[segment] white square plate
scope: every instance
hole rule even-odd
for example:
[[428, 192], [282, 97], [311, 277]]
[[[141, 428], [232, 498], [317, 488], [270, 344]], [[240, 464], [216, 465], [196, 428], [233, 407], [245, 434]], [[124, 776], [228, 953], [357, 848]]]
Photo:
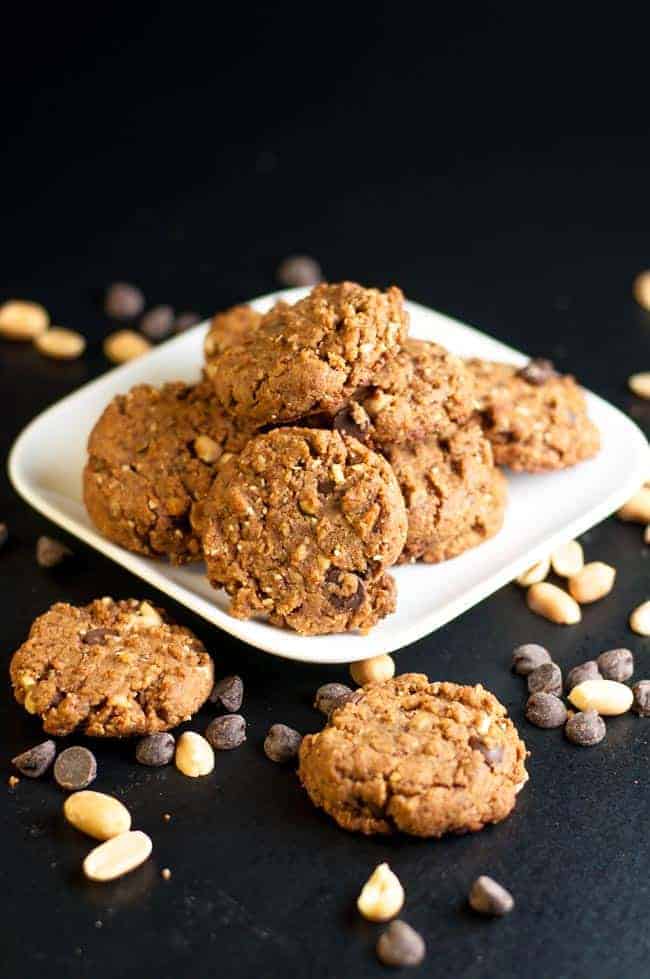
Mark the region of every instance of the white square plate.
[[[648, 448], [645, 436], [623, 413], [588, 391], [589, 412], [602, 434], [602, 450], [596, 458], [565, 471], [543, 475], [509, 475], [510, 498], [503, 529], [494, 539], [443, 564], [403, 566], [393, 570], [398, 586], [398, 610], [365, 636], [351, 634], [306, 638], [255, 620], [241, 621], [227, 615], [228, 596], [209, 587], [201, 564], [179, 567], [137, 556], [102, 538], [90, 524], [82, 503], [81, 474], [85, 461], [87, 436], [100, 413], [112, 397], [138, 383], [158, 384], [170, 380], [196, 381], [202, 361], [202, 345], [207, 323], [162, 344], [143, 357], [112, 370], [53, 405], [31, 422], [14, 443], [9, 462], [9, 474], [16, 489], [31, 505], [53, 521], [219, 627], [255, 647], [291, 659], [325, 663], [349, 662], [400, 649], [442, 626], [508, 582], [558, 544], [582, 533], [614, 511], [636, 490], [647, 474]], [[522, 364], [528, 358], [482, 333], [420, 305], [409, 303], [412, 336], [439, 341], [457, 354]], [[294, 302], [305, 290], [295, 290], [258, 299], [252, 304], [263, 311], [281, 296]]]

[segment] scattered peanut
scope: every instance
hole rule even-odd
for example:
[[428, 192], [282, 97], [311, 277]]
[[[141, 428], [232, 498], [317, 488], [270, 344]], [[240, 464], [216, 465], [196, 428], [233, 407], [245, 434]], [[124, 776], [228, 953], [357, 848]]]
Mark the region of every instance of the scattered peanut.
[[562, 577], [571, 577], [581, 571], [584, 565], [584, 557], [582, 547], [578, 541], [571, 540], [557, 548], [551, 555], [551, 564], [555, 573]]
[[70, 360], [75, 359], [82, 355], [86, 346], [86, 340], [82, 335], [75, 331], [60, 327], [53, 327], [40, 334], [34, 340], [34, 344], [40, 353], [50, 358], [62, 360]]
[[650, 310], [650, 270], [646, 270], [638, 274], [634, 280], [633, 285], [633, 295], [638, 304], [645, 310]]
[[387, 921], [396, 916], [402, 908], [405, 896], [403, 888], [399, 880], [386, 863], [382, 863], [377, 867], [364, 886], [357, 900], [357, 908], [367, 920], [380, 922]]
[[530, 610], [539, 615], [555, 623], [569, 625], [578, 623], [581, 619], [581, 613], [579, 605], [571, 596], [558, 587], [547, 582], [541, 582], [531, 586], [527, 593], [527, 603]]
[[105, 339], [103, 347], [106, 357], [114, 363], [119, 364], [125, 363], [144, 354], [150, 349], [151, 345], [146, 338], [132, 330], [124, 329], [112, 333]]
[[395, 663], [391, 656], [384, 654], [354, 663], [350, 665], [350, 674], [355, 683], [361, 687], [373, 682], [385, 681], [393, 677], [395, 673]]
[[3, 304], [0, 308], [0, 334], [7, 339], [19, 341], [33, 340], [39, 334], [43, 332], [48, 328], [50, 320], [49, 315], [43, 306], [32, 302], [16, 300], [11, 300]]
[[209, 774], [214, 768], [215, 761], [214, 752], [208, 741], [196, 732], [189, 731], [182, 734], [178, 740], [175, 755], [175, 764], [179, 771], [190, 777], [197, 777]]
[[571, 690], [568, 697], [572, 704], [581, 711], [595, 710], [599, 714], [603, 716], [616, 716], [627, 712], [633, 704], [633, 691], [624, 684], [615, 681], [602, 679], [595, 679], [583, 681]]
[[604, 563], [596, 561], [586, 564], [581, 571], [568, 579], [569, 592], [575, 600], [581, 604], [588, 604], [600, 600], [612, 591], [616, 575], [616, 569]]
[[630, 628], [639, 635], [646, 636], [650, 636], [650, 601], [645, 601], [632, 611], [629, 620]]
[[152, 842], [149, 836], [141, 831], [130, 831], [118, 835], [94, 848], [86, 857], [83, 863], [84, 874], [91, 880], [104, 882], [115, 879], [128, 873], [142, 864], [150, 856], [152, 849]]
[[628, 379], [628, 386], [633, 393], [639, 397], [646, 399], [650, 399], [650, 372], [640, 372], [630, 376]]
[[650, 524], [650, 487], [644, 485], [616, 512], [620, 520], [645, 524]]
[[516, 583], [522, 587], [529, 587], [545, 580], [550, 570], [550, 558], [544, 558], [531, 566], [516, 578]]
[[131, 823], [130, 813], [118, 799], [100, 792], [92, 791], [80, 791], [72, 794], [65, 801], [63, 809], [66, 820], [82, 832], [99, 840], [107, 840], [130, 830]]

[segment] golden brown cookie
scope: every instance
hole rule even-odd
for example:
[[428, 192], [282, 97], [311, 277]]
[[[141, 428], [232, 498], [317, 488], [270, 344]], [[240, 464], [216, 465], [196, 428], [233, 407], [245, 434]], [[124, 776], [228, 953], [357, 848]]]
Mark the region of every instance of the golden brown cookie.
[[182, 563], [200, 558], [200, 540], [190, 526], [190, 511], [193, 504], [205, 496], [226, 453], [240, 450], [248, 439], [247, 433], [227, 417], [215, 397], [210, 382], [203, 381], [195, 386], [176, 382], [158, 388], [140, 384], [124, 395], [117, 396], [107, 407], [91, 432], [88, 444], [89, 457], [83, 476], [84, 501], [91, 520], [105, 536], [131, 551], [155, 557], [168, 556], [173, 563]]
[[532, 360], [523, 368], [473, 358], [466, 363], [474, 378], [476, 387], [476, 402], [485, 433], [492, 443], [496, 463], [518, 471], [539, 472], [564, 468], [594, 456], [600, 449], [600, 438], [598, 430], [588, 417], [584, 395], [573, 376], [557, 374], [548, 360]]
[[406, 503], [408, 519], [408, 535], [399, 563], [422, 560], [428, 563], [435, 563], [455, 556], [495, 535], [502, 526], [507, 498], [507, 480], [494, 465], [491, 447], [477, 422], [472, 421], [457, 429], [448, 439], [433, 438], [420, 442], [387, 448], [385, 453], [396, 475]]
[[339, 410], [358, 388], [368, 384], [405, 340], [408, 324], [401, 291], [394, 286], [383, 292], [346, 282], [335, 285], [322, 284], [292, 306], [280, 303], [264, 316], [253, 336], [245, 343], [232, 346], [208, 361], [206, 370], [224, 407], [231, 415], [257, 427], [289, 422], [319, 411], [333, 413]]
[[204, 342], [204, 351], [207, 362], [230, 347], [238, 345], [249, 339], [258, 327], [263, 316], [248, 305], [237, 305], [214, 316]]
[[355, 629], [366, 631], [395, 607], [395, 583], [383, 572], [400, 555], [406, 536], [406, 512], [397, 481], [387, 461], [355, 440], [335, 432], [300, 428], [283, 428], [256, 437], [219, 472], [209, 496], [199, 511], [208, 576], [214, 587], [224, 587], [232, 599], [230, 613], [242, 619], [265, 613], [271, 622], [307, 634], [332, 633]]
[[526, 782], [525, 746], [497, 698], [481, 686], [461, 686], [451, 683], [431, 682], [422, 674], [405, 674], [394, 679], [364, 687], [333, 713], [322, 732], [304, 737], [300, 750], [299, 776], [313, 803], [326, 811], [344, 829], [370, 834], [400, 832], [422, 837], [439, 837], [448, 832], [465, 833], [505, 819], [514, 808], [517, 790]]
[[89, 736], [120, 737], [165, 731], [188, 719], [207, 699], [213, 684], [213, 663], [201, 642], [187, 629], [172, 623], [162, 610], [135, 599], [120, 601], [102, 597], [81, 608], [58, 602], [33, 622], [27, 641], [14, 653], [9, 667], [16, 700], [30, 713], [42, 717], [44, 730], [50, 734], [64, 736], [76, 731]]

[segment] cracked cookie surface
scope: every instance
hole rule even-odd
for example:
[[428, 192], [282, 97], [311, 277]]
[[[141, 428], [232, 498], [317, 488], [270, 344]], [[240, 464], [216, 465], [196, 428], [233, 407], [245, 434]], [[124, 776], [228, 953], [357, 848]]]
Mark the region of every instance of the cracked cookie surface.
[[476, 831], [506, 818], [514, 807], [517, 792], [526, 781], [525, 746], [497, 698], [482, 687], [430, 681], [421, 674], [404, 674], [394, 679], [362, 688], [342, 707], [334, 711], [322, 732], [304, 737], [300, 750], [299, 776], [313, 803], [326, 811], [344, 829], [371, 834], [399, 831], [421, 837], [439, 837], [446, 833]]
[[273, 624], [286, 626], [305, 634], [324, 634], [356, 629], [366, 631], [395, 607], [395, 587], [392, 578], [383, 572], [400, 554], [406, 537], [406, 511], [395, 475], [386, 460], [355, 440], [333, 431], [287, 427], [254, 437], [240, 455], [233, 457], [218, 475], [208, 498], [194, 515], [202, 534], [208, 576], [214, 587], [224, 587], [231, 597], [231, 614], [242, 619], [264, 613]]
[[396, 286], [383, 292], [348, 282], [333, 285], [321, 284], [293, 305], [279, 303], [265, 315], [249, 341], [230, 347], [207, 362], [206, 372], [213, 382], [217, 395], [227, 412], [257, 427], [294, 421], [304, 416], [321, 411], [333, 413], [339, 410], [357, 389], [371, 382], [374, 375], [401, 346], [407, 335], [408, 317], [403, 307], [403, 295]]
[[138, 385], [109, 404], [92, 430], [88, 443], [89, 457], [83, 475], [84, 501], [91, 520], [103, 535], [131, 551], [155, 557], [168, 556], [173, 563], [184, 563], [201, 557], [200, 541], [190, 524], [190, 508], [206, 495], [226, 454], [241, 450], [249, 434], [227, 417], [215, 398], [210, 382], [203, 381], [195, 385], [172, 382], [158, 388], [148, 385]]
[[219, 355], [229, 348], [245, 342], [250, 339], [262, 320], [262, 315], [247, 305], [237, 305], [214, 315], [204, 341], [204, 352], [207, 361]]
[[187, 629], [170, 622], [163, 610], [134, 599], [119, 601], [103, 597], [82, 608], [59, 602], [34, 621], [27, 640], [14, 654], [9, 668], [16, 699], [32, 714], [40, 715], [46, 733], [64, 736], [76, 731], [89, 736], [120, 737], [165, 731], [188, 719], [206, 700], [213, 686], [213, 663], [202, 643]]
[[540, 472], [568, 467], [593, 456], [600, 450], [599, 430], [588, 417], [584, 393], [571, 375], [559, 375], [548, 361], [534, 359], [521, 369], [509, 364], [472, 359], [466, 362], [475, 382], [477, 407], [485, 433], [492, 443], [496, 463], [517, 471]]

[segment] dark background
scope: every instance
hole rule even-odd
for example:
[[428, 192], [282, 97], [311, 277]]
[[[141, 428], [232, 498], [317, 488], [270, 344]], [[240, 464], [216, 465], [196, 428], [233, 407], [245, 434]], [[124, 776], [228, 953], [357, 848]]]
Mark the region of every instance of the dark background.
[[[534, 354], [546, 355], [649, 426], [650, 412], [626, 393], [626, 376], [650, 365], [650, 317], [633, 304], [630, 281], [649, 264], [647, 24], [620, 5], [603, 15], [554, 13], [550, 7], [461, 6], [451, 12], [421, 5], [214, 5], [208, 19], [192, 4], [143, 4], [79, 9], [32, 5], [4, 14], [0, 70], [3, 128], [0, 296], [42, 300], [58, 323], [80, 330], [91, 342], [84, 360], [67, 366], [44, 360], [28, 346], [0, 343], [3, 456], [20, 428], [41, 409], [107, 367], [99, 344], [110, 328], [97, 297], [115, 278], [136, 281], [150, 300], [205, 313], [274, 288], [276, 265], [288, 253], [306, 252], [319, 258], [328, 278], [401, 285], [410, 297], [450, 313]], [[648, 974], [648, 723], [631, 715], [611, 722], [603, 745], [581, 751], [523, 721], [523, 683], [507, 671], [512, 647], [523, 641], [545, 642], [565, 669], [614, 645], [627, 645], [637, 654], [637, 676], [650, 675], [648, 642], [627, 631], [627, 614], [648, 592], [647, 561], [640, 528], [609, 521], [584, 536], [587, 555], [617, 566], [616, 592], [567, 631], [530, 616], [516, 587], [510, 586], [437, 633], [398, 654], [398, 668], [488, 686], [508, 705], [531, 750], [531, 779], [511, 820], [477, 835], [437, 842], [367, 839], [346, 834], [310, 806], [292, 773], [266, 761], [260, 747], [269, 723], [282, 720], [307, 732], [320, 724], [309, 703], [319, 683], [347, 678], [345, 669], [294, 665], [245, 647], [172, 604], [171, 611], [205, 640], [221, 673], [238, 671], [247, 684], [248, 745], [218, 760], [215, 775], [194, 783], [171, 768], [155, 772], [134, 765], [130, 744], [96, 744], [100, 773], [95, 787], [121, 795], [155, 843], [152, 861], [120, 882], [91, 888], [80, 876], [80, 863], [90, 844], [61, 821], [61, 793], [50, 780], [0, 790], [2, 827], [3, 975], [14, 979], [122, 976], [357, 977], [381, 975], [372, 950], [379, 930], [353, 911], [357, 890], [377, 863], [388, 858], [408, 891], [404, 917], [424, 933], [430, 951], [421, 975], [479, 977], [630, 977]], [[74, 561], [50, 573], [35, 566], [35, 538], [54, 529], [19, 501], [2, 475], [0, 511], [12, 534], [0, 561], [4, 661], [25, 637], [32, 619], [57, 599], [83, 603], [99, 595], [157, 597], [150, 589], [78, 542]], [[476, 920], [463, 904], [470, 882], [484, 871], [511, 887], [517, 902], [515, 913], [500, 921]], [[14, 705], [8, 687], [0, 700], [5, 786], [12, 756], [39, 739], [39, 724]]]

